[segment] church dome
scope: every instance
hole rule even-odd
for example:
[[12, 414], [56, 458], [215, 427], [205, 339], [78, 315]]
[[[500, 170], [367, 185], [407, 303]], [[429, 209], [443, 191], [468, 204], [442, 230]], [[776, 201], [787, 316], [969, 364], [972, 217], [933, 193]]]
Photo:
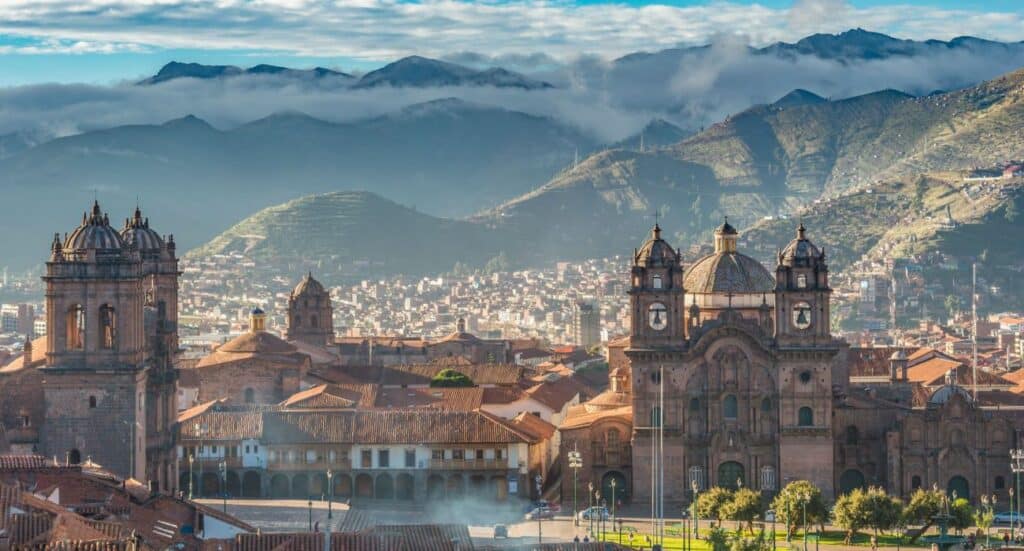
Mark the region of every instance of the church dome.
[[806, 238], [806, 230], [801, 222], [797, 229], [797, 234], [796, 238], [792, 240], [782, 252], [782, 261], [790, 264], [795, 260], [806, 260], [815, 259], [821, 257], [822, 253], [813, 243]]
[[679, 261], [679, 255], [666, 241], [661, 238], [661, 229], [659, 225], [655, 224], [650, 237], [641, 247], [637, 252], [634, 261], [635, 264], [649, 267], [658, 265], [659, 266], [676, 265]]
[[293, 297], [310, 294], [315, 295], [321, 295], [325, 293], [325, 289], [320, 282], [313, 278], [310, 271], [295, 287], [292, 292]]
[[94, 250], [102, 252], [119, 252], [125, 247], [125, 243], [120, 234], [110, 225], [108, 216], [102, 213], [98, 202], [94, 202], [91, 214], [83, 213], [82, 224], [67, 236], [63, 244], [64, 252], [79, 252], [89, 250]]
[[775, 280], [768, 270], [755, 259], [737, 252], [736, 247], [738, 232], [726, 221], [715, 230], [715, 252], [696, 261], [684, 273], [684, 288], [687, 293], [708, 294], [757, 294], [774, 292]]
[[163, 248], [164, 242], [157, 232], [151, 229], [150, 230], [148, 218], [143, 219], [140, 209], [137, 207], [131, 219], [126, 219], [124, 228], [121, 230], [120, 235], [125, 242], [134, 245], [136, 249], [143, 253], [152, 252], [158, 252]]

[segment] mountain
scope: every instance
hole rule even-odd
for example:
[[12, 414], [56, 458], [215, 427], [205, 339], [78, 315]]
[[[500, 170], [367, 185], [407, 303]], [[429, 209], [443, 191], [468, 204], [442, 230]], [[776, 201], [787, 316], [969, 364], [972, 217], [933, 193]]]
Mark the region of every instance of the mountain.
[[795, 89], [771, 104], [771, 106], [779, 108], [794, 107], [823, 103], [827, 101], [825, 98], [806, 90], [802, 89]]
[[373, 88], [383, 86], [404, 87], [489, 86], [504, 88], [517, 88], [527, 90], [547, 89], [554, 87], [548, 83], [531, 79], [519, 74], [499, 68], [479, 70], [451, 63], [418, 56], [409, 56], [366, 74], [355, 84], [354, 88]]
[[333, 192], [307, 196], [261, 210], [236, 224], [203, 246], [188, 254], [194, 258], [242, 252], [259, 263], [313, 267], [328, 281], [368, 273], [430, 274], [450, 270], [457, 262], [478, 259], [481, 266], [491, 257], [487, 255], [496, 248], [494, 233], [474, 223], [443, 219], [427, 215], [368, 192]]
[[693, 134], [663, 119], [658, 118], [652, 120], [640, 131], [610, 146], [610, 148], [637, 149], [646, 149], [668, 146], [678, 142]]
[[159, 125], [123, 126], [56, 139], [0, 160], [0, 190], [11, 204], [46, 204], [51, 216], [39, 217], [27, 209], [14, 209], [0, 221], [1, 229], [14, 230], [24, 241], [0, 247], [0, 254], [10, 266], [34, 264], [41, 258], [54, 231], [69, 231], [83, 205], [97, 190], [104, 205], [113, 212], [129, 212], [138, 197], [156, 225], [174, 233], [182, 249], [194, 247], [259, 209], [307, 194], [364, 188], [439, 216], [463, 216], [524, 193], [570, 164], [576, 150], [585, 155], [596, 147], [590, 138], [551, 119], [452, 99], [445, 99], [412, 106], [384, 116], [348, 123], [332, 123], [297, 113], [281, 113], [229, 130], [219, 130], [192, 116]]
[[769, 54], [792, 58], [798, 55], [812, 55], [823, 59], [838, 60], [844, 62], [884, 59], [901, 56], [908, 57], [924, 55], [944, 50], [967, 49], [981, 50], [986, 49], [1019, 49], [1022, 43], [1003, 43], [965, 36], [956, 38], [950, 41], [933, 40], [921, 41], [898, 39], [884, 34], [857, 28], [837, 34], [815, 34], [804, 38], [794, 43], [779, 42], [758, 50], [759, 54]]
[[839, 101], [814, 101], [793, 107], [763, 105], [748, 109], [674, 145], [653, 151], [617, 150], [599, 152], [535, 190], [476, 218], [532, 244], [535, 251], [553, 255], [602, 256], [626, 250], [640, 242], [659, 210], [665, 233], [675, 245], [684, 247], [705, 242], [712, 227], [726, 214], [739, 225], [749, 225], [765, 216], [775, 216], [820, 199], [834, 197], [879, 180], [895, 180], [925, 171], [960, 170], [1024, 157], [1024, 136], [1015, 130], [1024, 125], [1024, 70], [970, 88], [922, 98], [888, 90]]
[[172, 61], [163, 66], [156, 75], [149, 77], [138, 82], [139, 85], [153, 85], [181, 78], [210, 79], [226, 78], [244, 75], [279, 75], [297, 79], [306, 79], [313, 80], [329, 78], [343, 80], [354, 79], [352, 75], [320, 67], [307, 70], [302, 70], [264, 64], [257, 65], [246, 69], [230, 65], [207, 65], [196, 63], [187, 63]]

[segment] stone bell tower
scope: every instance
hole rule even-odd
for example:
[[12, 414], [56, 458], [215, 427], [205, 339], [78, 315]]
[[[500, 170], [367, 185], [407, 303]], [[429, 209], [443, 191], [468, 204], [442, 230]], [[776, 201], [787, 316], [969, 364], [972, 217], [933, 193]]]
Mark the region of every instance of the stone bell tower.
[[656, 223], [648, 240], [635, 252], [631, 275], [630, 295], [631, 301], [631, 348], [683, 347], [685, 339], [683, 273], [679, 253], [661, 238], [661, 228]]

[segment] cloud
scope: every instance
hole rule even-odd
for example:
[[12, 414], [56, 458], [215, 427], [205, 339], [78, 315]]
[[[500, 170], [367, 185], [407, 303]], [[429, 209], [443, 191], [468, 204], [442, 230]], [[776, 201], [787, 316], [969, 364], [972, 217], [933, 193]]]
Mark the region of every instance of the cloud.
[[128, 48], [266, 51], [303, 56], [336, 57], [378, 61], [415, 53], [437, 57], [457, 52], [488, 51], [488, 57], [519, 56], [524, 65], [544, 60], [537, 53], [565, 61], [587, 51], [608, 58], [639, 50], [656, 50], [683, 44], [705, 43], [717, 34], [741, 34], [757, 45], [799, 38], [802, 34], [865, 26], [911, 38], [947, 38], [967, 34], [1003, 40], [1019, 40], [1024, 23], [1024, 13], [1000, 13], [906, 5], [853, 8], [842, 0], [797, 0], [791, 8], [769, 8], [762, 5], [719, 2], [693, 6], [606, 4], [581, 4], [552, 0], [497, 2], [364, 0], [337, 2], [310, 0], [87, 0], [6, 0], [0, 4], [0, 34], [73, 44], [112, 44], [114, 48]]

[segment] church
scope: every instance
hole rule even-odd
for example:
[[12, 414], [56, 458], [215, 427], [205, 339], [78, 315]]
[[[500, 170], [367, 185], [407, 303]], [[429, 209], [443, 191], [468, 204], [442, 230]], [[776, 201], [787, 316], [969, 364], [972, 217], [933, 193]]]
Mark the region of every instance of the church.
[[[606, 500], [616, 491], [616, 501], [649, 501], [653, 494], [671, 503], [687, 503], [698, 492], [713, 486], [753, 488], [770, 496], [791, 480], [811, 480], [829, 499], [857, 487], [881, 486], [894, 495], [907, 496], [917, 487], [937, 485], [967, 498], [994, 494], [1006, 504], [1011, 476], [1009, 450], [1021, 443], [1024, 402], [998, 374], [982, 373], [985, 385], [972, 395], [970, 370], [935, 351], [892, 348], [856, 349], [831, 335], [829, 271], [824, 250], [811, 241], [801, 223], [794, 238], [779, 251], [774, 273], [738, 250], [739, 232], [726, 221], [714, 231], [714, 253], [688, 262], [662, 236], [658, 225], [634, 255], [630, 274], [631, 330], [628, 336], [608, 344], [610, 389], [570, 411], [560, 428], [563, 450], [580, 450], [584, 466], [578, 473], [578, 488], [592, 484]], [[575, 490], [567, 461], [562, 459], [562, 501]]]

